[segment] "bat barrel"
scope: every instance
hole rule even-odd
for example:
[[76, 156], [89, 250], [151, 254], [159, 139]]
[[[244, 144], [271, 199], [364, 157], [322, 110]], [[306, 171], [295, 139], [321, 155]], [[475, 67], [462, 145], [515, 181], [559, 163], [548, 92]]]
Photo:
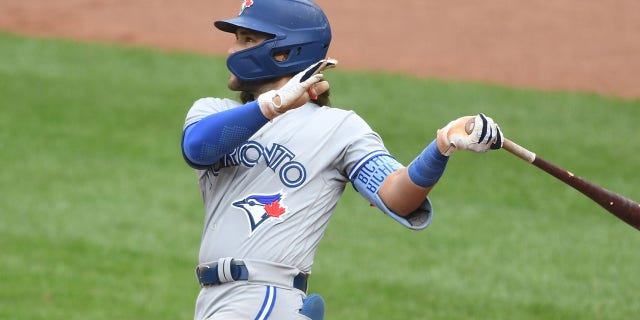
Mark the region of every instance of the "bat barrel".
[[602, 207], [623, 221], [637, 229], [640, 230], [640, 204], [630, 199], [594, 184], [577, 176], [570, 172], [560, 168], [553, 164], [537, 156], [532, 164], [536, 166], [579, 191], [597, 203]]
[[637, 229], [640, 230], [640, 204], [630, 199], [596, 185], [573, 174], [539, 157], [534, 153], [506, 138], [503, 145], [505, 150], [534, 165], [585, 195], [618, 218]]

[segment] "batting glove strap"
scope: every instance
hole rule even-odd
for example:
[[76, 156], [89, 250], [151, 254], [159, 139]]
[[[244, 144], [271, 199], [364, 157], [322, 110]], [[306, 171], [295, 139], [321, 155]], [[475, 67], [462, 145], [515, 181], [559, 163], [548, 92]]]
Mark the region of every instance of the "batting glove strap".
[[278, 106], [274, 101], [275, 97], [278, 96], [278, 92], [276, 90], [272, 90], [259, 95], [257, 100], [259, 105], [260, 109], [265, 117], [270, 120], [282, 114], [283, 113], [281, 103]]

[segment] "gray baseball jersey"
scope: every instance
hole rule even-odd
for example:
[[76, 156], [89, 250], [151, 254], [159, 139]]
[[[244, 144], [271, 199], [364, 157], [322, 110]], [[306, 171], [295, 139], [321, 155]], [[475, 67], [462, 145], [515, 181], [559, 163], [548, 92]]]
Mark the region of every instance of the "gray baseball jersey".
[[[223, 257], [271, 261], [295, 267], [306, 273], [310, 273], [316, 249], [340, 197], [348, 181], [348, 174], [356, 163], [372, 151], [386, 151], [381, 139], [356, 112], [308, 104], [281, 115], [265, 125], [248, 140], [207, 170], [198, 170], [199, 181], [205, 208], [205, 220], [199, 257], [200, 263], [214, 262]], [[240, 103], [227, 99], [205, 98], [197, 100], [187, 115], [185, 127], [211, 114], [236, 107]]]

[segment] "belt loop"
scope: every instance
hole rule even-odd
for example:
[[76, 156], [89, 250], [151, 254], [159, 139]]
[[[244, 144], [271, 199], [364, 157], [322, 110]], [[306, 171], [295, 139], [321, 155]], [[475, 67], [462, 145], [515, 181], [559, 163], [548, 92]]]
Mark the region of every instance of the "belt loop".
[[298, 289], [306, 293], [308, 288], [308, 275], [304, 273], [299, 273], [293, 280], [293, 287]]
[[218, 261], [217, 270], [218, 276], [220, 283], [224, 283], [234, 281], [234, 279], [232, 275], [231, 268], [233, 262], [233, 258], [229, 257], [224, 257], [226, 258], [220, 258]]

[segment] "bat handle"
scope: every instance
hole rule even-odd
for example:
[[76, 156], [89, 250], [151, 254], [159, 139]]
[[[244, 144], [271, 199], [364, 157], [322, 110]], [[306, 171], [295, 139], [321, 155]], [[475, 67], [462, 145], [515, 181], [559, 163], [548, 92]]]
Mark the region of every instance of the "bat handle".
[[536, 158], [536, 154], [530, 151], [514, 142], [510, 140], [505, 138], [503, 144], [503, 149], [507, 150], [509, 152], [530, 163], [534, 163], [533, 162]]
[[[503, 145], [503, 149], [507, 150], [509, 152], [530, 163], [532, 163], [536, 158], [536, 154], [508, 139], [504, 139]], [[465, 126], [465, 130], [467, 134], [471, 134], [474, 128], [475, 124], [475, 117], [471, 117], [466, 123]]]

